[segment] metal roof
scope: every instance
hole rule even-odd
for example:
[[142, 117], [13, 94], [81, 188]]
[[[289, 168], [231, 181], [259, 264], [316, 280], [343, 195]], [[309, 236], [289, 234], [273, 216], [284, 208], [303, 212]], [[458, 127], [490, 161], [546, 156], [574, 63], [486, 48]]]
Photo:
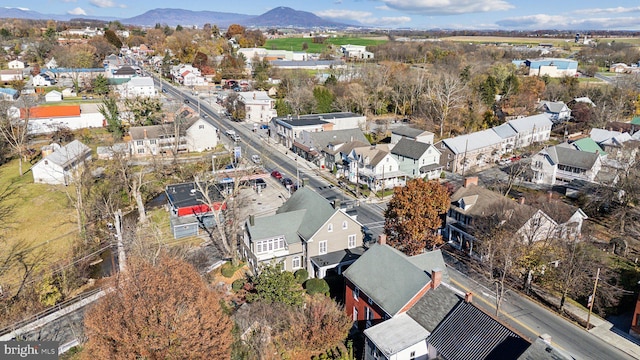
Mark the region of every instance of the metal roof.
[[75, 140], [70, 143], [64, 146], [50, 154], [45, 159], [64, 168], [69, 164], [78, 159], [82, 158], [92, 151], [90, 148], [78, 140]]
[[550, 129], [553, 124], [552, 120], [550, 118], [550, 114], [543, 113], [540, 114], [511, 120], [507, 122], [516, 132], [521, 133], [533, 131], [535, 129], [549, 128]]
[[467, 151], [472, 151], [498, 145], [502, 142], [502, 138], [492, 129], [480, 131], [469, 134], [462, 135], [452, 138], [442, 140], [451, 151], [456, 154], [461, 154]]

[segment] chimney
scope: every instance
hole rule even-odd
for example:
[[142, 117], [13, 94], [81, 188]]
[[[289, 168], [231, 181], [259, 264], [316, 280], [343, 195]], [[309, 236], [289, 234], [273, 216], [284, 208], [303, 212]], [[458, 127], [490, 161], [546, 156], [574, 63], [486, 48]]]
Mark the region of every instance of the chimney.
[[518, 203], [521, 205], [524, 205], [525, 203], [525, 197], [523, 197], [525, 196], [521, 197], [518, 199]]
[[437, 288], [440, 284], [442, 279], [442, 270], [439, 268], [434, 268], [433, 270], [432, 268], [431, 279], [431, 288], [433, 289]]
[[254, 91], [253, 96], [253, 100], [256, 100], [256, 94]]
[[147, 137], [147, 129], [143, 129], [144, 138], [146, 139]]
[[548, 191], [547, 194], [547, 200], [550, 201], [553, 199], [553, 193], [552, 191]]
[[249, 215], [249, 222], [250, 226], [254, 226], [255, 224], [255, 216], [253, 215]]
[[380, 234], [378, 238], [378, 244], [383, 245], [387, 244], [386, 243], [386, 238], [387, 238], [386, 234]]
[[467, 303], [472, 303], [472, 296], [473, 296], [472, 292], [467, 292], [465, 295], [464, 301]]
[[462, 185], [466, 188], [470, 186], [471, 185], [478, 185], [478, 177], [474, 177], [476, 176], [472, 177], [468, 177], [464, 179], [464, 185]]
[[341, 203], [342, 202], [338, 199], [336, 199], [333, 201], [333, 205], [334, 209], [340, 209]]

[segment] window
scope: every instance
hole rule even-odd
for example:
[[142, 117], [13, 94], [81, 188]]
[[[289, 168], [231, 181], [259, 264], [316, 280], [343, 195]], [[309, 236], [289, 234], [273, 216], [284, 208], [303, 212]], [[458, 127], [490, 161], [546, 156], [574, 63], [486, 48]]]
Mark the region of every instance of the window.
[[327, 229], [328, 232], [332, 232], [333, 230], [333, 226], [330, 222], [330, 224], [328, 224]]
[[359, 289], [358, 287], [354, 287], [353, 292], [352, 290], [353, 296], [353, 297], [355, 300], [359, 300]]
[[353, 321], [357, 321], [358, 319], [358, 310], [354, 305], [353, 310]]
[[142, 146], [144, 142], [142, 141], [144, 140], [137, 140], [136, 142], [137, 146]]
[[342, 229], [348, 229], [348, 223], [345, 219], [345, 221], [343, 221], [342, 225]]
[[155, 145], [156, 143], [156, 139], [152, 139], [148, 142], [152, 145]]
[[327, 240], [324, 240], [319, 242], [319, 253], [320, 255], [328, 253], [327, 252]]
[[294, 256], [292, 260], [292, 269], [297, 269], [301, 267], [300, 262], [300, 257], [298, 256]]
[[414, 360], [416, 356], [416, 352], [415, 351], [411, 351], [410, 354], [410, 359], [413, 360]]
[[348, 248], [350, 249], [356, 247], [356, 235], [354, 234], [348, 236]]
[[278, 237], [280, 238], [275, 238], [257, 241], [256, 242], [256, 253], [258, 254], [269, 251], [275, 251], [287, 248], [286, 247], [284, 237]]
[[138, 154], [143, 154], [145, 153], [145, 149], [144, 148], [140, 148], [137, 150]]
[[389, 166], [389, 171], [392, 171], [392, 165]]
[[203, 129], [206, 127], [203, 125], [199, 125], [199, 129]]

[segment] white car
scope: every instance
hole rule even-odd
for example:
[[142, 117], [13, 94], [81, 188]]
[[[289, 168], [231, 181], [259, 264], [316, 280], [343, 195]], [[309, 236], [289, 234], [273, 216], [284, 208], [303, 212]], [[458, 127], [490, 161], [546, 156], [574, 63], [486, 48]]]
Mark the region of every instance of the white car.
[[261, 164], [261, 159], [259, 155], [255, 154], [251, 156], [251, 160], [256, 164]]

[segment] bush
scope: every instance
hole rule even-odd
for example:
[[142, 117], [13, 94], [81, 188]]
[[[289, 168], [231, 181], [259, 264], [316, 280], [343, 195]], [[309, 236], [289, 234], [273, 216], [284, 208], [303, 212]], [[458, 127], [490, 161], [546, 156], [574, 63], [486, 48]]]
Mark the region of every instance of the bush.
[[320, 293], [328, 296], [330, 292], [330, 288], [328, 284], [324, 279], [313, 278], [308, 280], [304, 283], [304, 287], [309, 295], [314, 295], [312, 294]]
[[302, 284], [308, 279], [309, 275], [307, 270], [305, 269], [300, 269], [296, 271], [295, 270], [294, 275], [295, 277], [297, 282], [300, 284]]
[[444, 171], [442, 171], [440, 175], [441, 180], [442, 179], [445, 179], [446, 177], [446, 175]]
[[221, 274], [225, 277], [229, 278], [233, 277], [234, 273], [235, 273], [236, 269], [231, 262], [225, 262], [221, 267]]
[[243, 288], [246, 283], [246, 279], [242, 278], [240, 279], [238, 279], [232, 282], [232, 289], [234, 292], [238, 292], [239, 291]]

